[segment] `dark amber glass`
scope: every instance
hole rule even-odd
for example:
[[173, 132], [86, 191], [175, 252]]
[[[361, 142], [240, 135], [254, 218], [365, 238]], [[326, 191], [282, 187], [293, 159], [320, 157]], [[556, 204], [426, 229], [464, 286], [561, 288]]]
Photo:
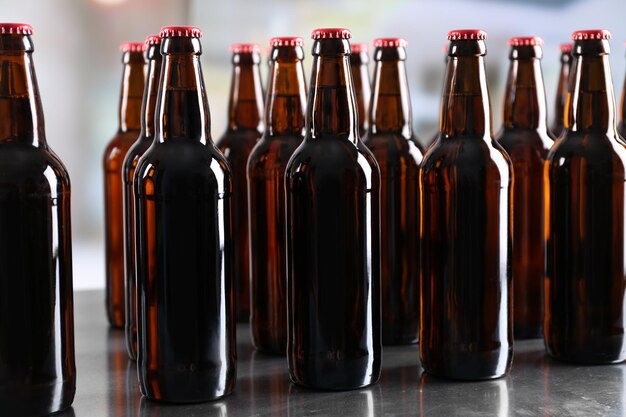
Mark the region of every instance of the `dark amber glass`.
[[46, 415], [68, 408], [73, 401], [76, 382], [74, 339], [70, 209], [70, 180], [66, 168], [46, 143], [43, 113], [32, 56], [34, 50], [31, 38], [32, 29], [24, 25], [0, 24], [3, 33], [0, 37], [0, 415], [13, 417]]
[[104, 176], [105, 234], [106, 304], [107, 317], [111, 326], [115, 328], [125, 328], [125, 282], [123, 196], [122, 171], [125, 156], [129, 149], [137, 139], [140, 133], [141, 109], [144, 85], [144, 65], [143, 44], [132, 43], [121, 45], [122, 53], [123, 70], [119, 108], [119, 122], [118, 131], [105, 148], [103, 162]]
[[278, 38], [273, 40], [272, 56], [265, 114], [266, 131], [251, 153], [248, 164], [248, 185], [250, 225], [251, 285], [251, 324], [252, 340], [256, 349], [264, 352], [285, 355], [287, 342], [287, 316], [285, 208], [285, 195], [284, 180], [286, 167], [290, 157], [302, 141], [304, 132], [304, 112], [306, 105], [306, 91], [302, 61], [304, 57], [301, 38]]
[[[380, 172], [374, 157], [359, 138], [357, 107], [349, 63], [350, 47], [347, 39], [326, 37], [315, 41], [313, 47], [313, 66], [308, 97], [305, 140], [292, 156], [286, 171], [288, 253], [288, 358], [291, 381], [306, 387], [332, 390], [353, 389], [375, 383], [379, 377], [381, 364], [379, 227]], [[350, 33], [340, 31], [335, 33], [346, 36]]]
[[[625, 216], [624, 185], [626, 181], [626, 149], [616, 133], [616, 111], [609, 61], [609, 45], [606, 39], [575, 40], [573, 52], [574, 59], [565, 112], [565, 131], [549, 152], [544, 168], [546, 219], [546, 267], [544, 337], [548, 353], [555, 358], [578, 363], [621, 363], [626, 357], [626, 342], [624, 338], [624, 301], [626, 260], [625, 255]], [[607, 32], [596, 36], [609, 37]]]
[[620, 120], [617, 126], [617, 133], [624, 139], [626, 139], [626, 76], [624, 79], [624, 85], [622, 88], [622, 95], [620, 101]]
[[236, 373], [236, 357], [233, 285], [230, 272], [232, 247], [230, 218], [231, 210], [231, 175], [225, 158], [213, 144], [210, 134], [210, 117], [200, 62], [201, 46], [199, 29], [186, 27], [166, 27], [161, 31], [163, 60], [155, 118], [155, 140], [139, 161], [133, 181], [136, 247], [138, 320], [138, 367], [140, 387], [143, 395], [154, 400], [183, 403], [212, 400], [228, 394], [234, 389]]
[[451, 40], [440, 115], [440, 136], [425, 155], [420, 171], [421, 213], [420, 356], [424, 370], [434, 375], [463, 380], [475, 380], [497, 378], [507, 373], [511, 365], [513, 340], [512, 329], [511, 256], [511, 207], [512, 167], [506, 152], [492, 139], [490, 105], [485, 73], [484, 57], [486, 49], [484, 40], [455, 39], [455, 33], [477, 36], [482, 32], [453, 31], [449, 36]]
[[369, 106], [371, 95], [371, 85], [369, 71], [369, 57], [367, 44], [351, 44], [351, 51], [350, 60], [353, 82], [356, 96], [358, 111], [358, 119], [359, 133], [360, 137], [364, 137], [368, 130], [369, 126]]
[[405, 62], [406, 58], [405, 41], [401, 39], [377, 39], [375, 43], [374, 59], [375, 63], [369, 132], [364, 139], [365, 145], [370, 149], [379, 165], [381, 174], [381, 256], [382, 340], [383, 344], [391, 345], [416, 343], [418, 339], [419, 321], [419, 168], [422, 156], [412, 131], [412, 116]]
[[230, 93], [227, 130], [217, 142], [217, 146], [227, 159], [231, 168], [233, 193], [232, 202], [232, 222], [234, 246], [233, 250], [232, 271], [234, 283], [236, 304], [236, 320], [242, 322], [248, 322], [250, 315], [250, 252], [247, 183], [247, 162], [250, 154], [263, 132], [263, 93], [260, 75], [260, 49], [255, 45], [244, 44], [231, 46], [233, 67]]
[[130, 360], [137, 360], [137, 320], [135, 258], [134, 215], [133, 203], [134, 199], [132, 183], [138, 161], [154, 140], [154, 117], [162, 62], [160, 48], [161, 41], [159, 36], [152, 36], [147, 39], [145, 56], [147, 63], [147, 68], [141, 115], [141, 131], [138, 138], [128, 151], [124, 160], [122, 170], [124, 214], [125, 287], [125, 328], [127, 350]]
[[526, 37], [511, 39], [510, 63], [503, 107], [504, 122], [496, 138], [499, 143], [507, 152], [512, 162], [514, 183], [513, 196], [513, 251], [512, 255], [513, 295], [513, 317], [514, 337], [518, 339], [542, 337], [543, 315], [543, 290], [545, 270], [543, 165], [554, 140], [547, 126], [547, 105], [541, 66], [543, 40], [539, 38]]
[[572, 57], [571, 52], [572, 48], [572, 44], [561, 44], [561, 55], [560, 59], [561, 65], [560, 69], [555, 102], [553, 121], [551, 129], [554, 137], [559, 137], [563, 131], [564, 127], [564, 116], [565, 104], [567, 99], [568, 85], [571, 67], [572, 65]]

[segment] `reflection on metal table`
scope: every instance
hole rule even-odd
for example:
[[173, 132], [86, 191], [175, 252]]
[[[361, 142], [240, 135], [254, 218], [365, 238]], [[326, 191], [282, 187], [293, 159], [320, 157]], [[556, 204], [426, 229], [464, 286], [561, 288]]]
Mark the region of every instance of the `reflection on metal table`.
[[422, 373], [417, 346], [384, 348], [382, 376], [378, 384], [365, 389], [343, 392], [318, 392], [298, 388], [289, 382], [286, 358], [260, 354], [252, 349], [247, 325], [238, 325], [238, 378], [234, 394], [216, 402], [188, 405], [164, 405], [142, 399], [139, 392], [135, 364], [128, 360], [123, 331], [109, 330], [104, 311], [103, 291], [80, 291], [75, 293], [77, 372], [78, 377], [76, 398], [72, 409], [59, 415], [65, 417], [168, 417], [209, 416], [231, 417], [268, 416], [404, 416], [619, 416], [625, 414], [624, 401], [626, 390], [624, 365], [600, 366], [580, 366], [560, 363], [547, 357], [541, 340], [516, 342], [512, 372], [507, 378], [484, 382], [456, 382], [438, 379]]

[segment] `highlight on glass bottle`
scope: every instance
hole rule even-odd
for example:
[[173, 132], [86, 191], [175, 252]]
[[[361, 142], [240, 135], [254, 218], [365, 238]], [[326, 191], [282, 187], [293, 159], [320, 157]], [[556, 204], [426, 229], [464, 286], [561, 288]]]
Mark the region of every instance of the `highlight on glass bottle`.
[[387, 345], [409, 344], [418, 342], [419, 315], [419, 165], [423, 157], [412, 129], [412, 114], [406, 70], [406, 40], [402, 38], [379, 38], [374, 41], [375, 50], [373, 56], [375, 64], [369, 119], [369, 130], [363, 141], [373, 154], [380, 167], [381, 177], [381, 256], [382, 342]]
[[252, 341], [256, 349], [269, 353], [285, 355], [287, 342], [287, 302], [285, 204], [284, 180], [286, 167], [290, 157], [302, 141], [304, 134], [304, 114], [306, 106], [306, 90], [303, 66], [303, 40], [299, 37], [276, 37], [271, 40], [270, 60], [271, 64], [265, 110], [265, 132], [250, 154], [247, 167], [249, 204], [251, 283], [251, 327]]
[[536, 338], [542, 337], [543, 317], [543, 291], [545, 272], [543, 165], [554, 139], [547, 125], [547, 104], [541, 66], [543, 40], [539, 37], [517, 37], [509, 39], [510, 53], [510, 63], [503, 104], [503, 124], [495, 139], [507, 152], [512, 162], [514, 183], [513, 196], [513, 245], [512, 260], [513, 292], [513, 330], [515, 339]]
[[213, 144], [210, 133], [210, 117], [200, 61], [201, 52], [201, 29], [186, 26], [168, 26], [161, 30], [163, 61], [156, 107], [154, 141], [139, 161], [133, 181], [135, 216], [138, 330], [138, 368], [140, 387], [143, 395], [153, 400], [182, 403], [206, 401], [219, 398], [233, 391], [236, 374], [236, 361], [234, 295], [230, 269], [232, 264], [231, 211], [232, 190], [231, 175], [226, 159]]
[[564, 127], [564, 119], [565, 105], [567, 100], [568, 84], [573, 57], [572, 56], [573, 43], [564, 43], [560, 45], [561, 54], [560, 59], [561, 63], [555, 101], [553, 121], [551, 129], [552, 132], [555, 137], [559, 137], [563, 131]]
[[626, 358], [626, 345], [624, 337], [624, 301], [626, 260], [624, 243], [626, 210], [624, 198], [624, 184], [626, 180], [626, 148], [616, 132], [616, 109], [609, 60], [610, 49], [609, 45], [610, 33], [605, 30], [583, 30], [574, 32], [573, 61], [565, 110], [565, 131], [552, 148], [544, 165], [546, 262], [544, 337], [547, 350], [552, 357], [569, 362], [603, 364], [623, 362]]
[[233, 276], [236, 302], [237, 322], [248, 322], [250, 315], [250, 249], [248, 207], [247, 161], [252, 150], [264, 131], [263, 105], [263, 94], [260, 71], [260, 46], [255, 44], [231, 44], [233, 70], [230, 91], [227, 130], [216, 143], [218, 148], [226, 157], [232, 171], [233, 196], [232, 201], [233, 247]]
[[450, 42], [440, 115], [440, 135], [425, 155], [420, 170], [420, 234], [421, 238], [420, 317], [420, 358], [424, 370], [434, 375], [463, 380], [477, 380], [501, 377], [510, 370], [513, 342], [512, 331], [511, 254], [511, 207], [512, 167], [506, 152], [492, 139], [491, 112], [485, 73], [486, 33], [481, 30], [455, 30], [447, 33]]
[[141, 111], [141, 131], [135, 142], [129, 149], [124, 159], [122, 169], [124, 232], [125, 282], [125, 330], [128, 355], [131, 360], [137, 360], [137, 310], [136, 293], [134, 215], [133, 203], [134, 199], [133, 192], [133, 179], [138, 162], [141, 157], [152, 143], [154, 139], [154, 116], [157, 99], [162, 60], [162, 56], [160, 52], [161, 38], [157, 34], [146, 37], [145, 46], [145, 56], [147, 69]]
[[359, 134], [361, 138], [367, 133], [369, 126], [369, 109], [371, 94], [371, 85], [369, 71], [369, 46], [365, 43], [351, 43], [350, 46], [351, 49], [350, 60], [353, 82], [355, 90], [358, 109], [358, 116]]
[[119, 123], [117, 132], [106, 146], [103, 157], [105, 218], [104, 223], [105, 245], [105, 266], [106, 278], [105, 282], [106, 306], [107, 317], [112, 327], [122, 329], [125, 325], [125, 280], [124, 235], [122, 168], [127, 151], [137, 139], [140, 133], [141, 117], [141, 109], [144, 86], [144, 43], [123, 43], [120, 47], [122, 54], [123, 69], [119, 105]]
[[32, 26], [26, 24], [0, 23], [0, 133], [0, 260], [1, 269], [0, 326], [0, 414], [18, 417], [56, 413], [70, 406], [74, 398], [76, 383], [74, 336], [70, 196], [70, 181], [67, 169], [47, 144], [44, 123], [44, 117], [33, 60]]
[[380, 248], [379, 226], [380, 172], [374, 157], [359, 138], [357, 106], [350, 65], [350, 31], [346, 29], [318, 29], [313, 32], [313, 66], [306, 113], [306, 130], [304, 142], [294, 153], [288, 165], [285, 178], [287, 215], [288, 251], [287, 287], [288, 291], [288, 344], [287, 353], [291, 380], [296, 384], [312, 388], [334, 390], [353, 389], [375, 383], [379, 379], [381, 363], [380, 305]]

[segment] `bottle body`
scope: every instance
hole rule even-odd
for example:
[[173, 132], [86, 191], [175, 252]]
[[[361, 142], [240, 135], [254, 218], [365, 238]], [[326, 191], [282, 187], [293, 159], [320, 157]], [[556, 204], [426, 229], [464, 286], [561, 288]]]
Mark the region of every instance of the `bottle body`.
[[288, 353], [290, 376], [293, 382], [308, 387], [335, 390], [360, 388], [376, 382], [379, 378], [381, 363], [379, 249], [379, 204], [380, 174], [373, 156], [362, 144], [355, 146], [352, 142], [335, 137], [306, 140], [292, 157], [286, 173], [288, 238], [289, 338]]
[[481, 31], [451, 31], [448, 36], [451, 41], [441, 108], [440, 136], [427, 152], [420, 168], [421, 277], [420, 282], [420, 358], [425, 371], [438, 376], [462, 380], [480, 380], [501, 377], [509, 371], [512, 359], [513, 336], [512, 332], [511, 251], [512, 247], [511, 228], [512, 168], [506, 152], [491, 137], [491, 120], [489, 99], [484, 70], [485, 33]]
[[125, 156], [140, 134], [141, 107], [144, 87], [144, 70], [143, 43], [128, 43], [121, 46], [122, 52], [123, 72], [119, 108], [119, 127], [115, 136], [110, 140], [105, 149], [103, 159], [104, 199], [105, 271], [106, 275], [105, 286], [105, 300], [107, 316], [111, 327], [124, 329], [126, 320], [126, 289], [124, 236], [123, 168]]
[[231, 180], [227, 164], [221, 155], [212, 146], [182, 139], [153, 145], [140, 160], [134, 179], [137, 259], [138, 323], [139, 339], [138, 364], [141, 393], [151, 399], [170, 402], [195, 402], [216, 399], [233, 391], [235, 380], [235, 338], [233, 293], [230, 272], [230, 226]]
[[[29, 34], [33, 32], [28, 25], [1, 24], [3, 34], [0, 38], [0, 188], [0, 263], [2, 270], [0, 277], [0, 359], [0, 414], [20, 417], [55, 413], [70, 407], [74, 398], [76, 383], [74, 340], [70, 198], [70, 182], [67, 170], [59, 159], [46, 144], [42, 109], [31, 54], [33, 49]], [[16, 26], [28, 32], [15, 32]]]

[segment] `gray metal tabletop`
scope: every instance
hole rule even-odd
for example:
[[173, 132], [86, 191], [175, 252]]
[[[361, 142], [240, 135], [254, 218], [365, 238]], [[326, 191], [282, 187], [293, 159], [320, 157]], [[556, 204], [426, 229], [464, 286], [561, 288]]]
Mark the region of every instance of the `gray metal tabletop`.
[[208, 403], [189, 405], [163, 405], [142, 399], [138, 387], [135, 365], [127, 359], [123, 332], [108, 329], [104, 311], [104, 293], [100, 291], [77, 291], [75, 295], [76, 346], [77, 360], [77, 390], [73, 408], [59, 415], [66, 417], [112, 417], [273, 416], [431, 416], [625, 416], [624, 400], [626, 396], [625, 365], [597, 366], [580, 366], [560, 363], [547, 357], [541, 340], [516, 342], [512, 373], [503, 379], [483, 382], [456, 382], [438, 379], [422, 373], [417, 346], [384, 348], [382, 377], [377, 384], [365, 389], [343, 392], [320, 392], [302, 389], [289, 382], [286, 358], [264, 355], [254, 351], [251, 345], [248, 326], [238, 325], [238, 374], [235, 392], [224, 399]]

